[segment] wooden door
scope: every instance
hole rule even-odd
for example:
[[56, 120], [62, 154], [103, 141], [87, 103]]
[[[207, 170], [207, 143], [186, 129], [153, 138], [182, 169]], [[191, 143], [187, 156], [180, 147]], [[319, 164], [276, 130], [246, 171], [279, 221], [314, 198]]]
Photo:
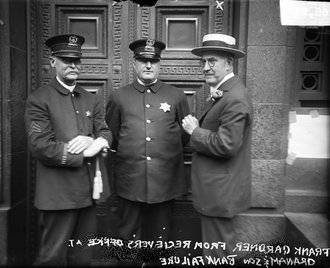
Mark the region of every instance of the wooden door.
[[[50, 81], [54, 74], [49, 65], [49, 50], [44, 44], [45, 40], [55, 34], [75, 33], [84, 36], [86, 41], [83, 47], [82, 71], [78, 83], [87, 90], [100, 95], [105, 105], [110, 92], [133, 81], [134, 77], [133, 68], [133, 55], [128, 47], [129, 43], [139, 38], [149, 37], [161, 40], [166, 44], [166, 48], [163, 52], [159, 78], [165, 82], [173, 85], [184, 91], [187, 96], [192, 114], [200, 114], [208, 93], [204, 85], [204, 81], [198, 58], [190, 53], [190, 49], [201, 45], [202, 36], [208, 33], [233, 33], [233, 20], [234, 4], [232, 0], [219, 1], [213, 0], [159, 0], [154, 7], [141, 7], [130, 1], [117, 3], [112, 0], [31, 0], [29, 11], [30, 23], [28, 32], [31, 41], [30, 64], [30, 87], [31, 91]], [[200, 240], [198, 216], [192, 207], [190, 194], [177, 200], [175, 205], [174, 222], [175, 239], [186, 240]], [[99, 233], [103, 235], [116, 235], [116, 219], [113, 212], [116, 208], [116, 201], [112, 199], [108, 204], [100, 205], [98, 209], [99, 227]], [[30, 175], [31, 195], [29, 212], [30, 226], [30, 243], [29, 247], [32, 255], [36, 246], [35, 234], [37, 233], [35, 217], [36, 213], [32, 206], [34, 174], [32, 167]], [[188, 182], [190, 176], [191, 154], [189, 148], [185, 149], [185, 160], [186, 172]], [[31, 167], [35, 166], [32, 159]]]

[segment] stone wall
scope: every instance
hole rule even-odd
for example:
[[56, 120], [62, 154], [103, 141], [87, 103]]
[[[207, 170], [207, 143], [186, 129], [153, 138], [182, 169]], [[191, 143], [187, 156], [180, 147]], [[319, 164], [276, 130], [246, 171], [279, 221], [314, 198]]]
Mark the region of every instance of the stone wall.
[[13, 264], [23, 264], [26, 245], [26, 231], [27, 213], [26, 209], [27, 181], [26, 177], [27, 171], [27, 164], [26, 141], [23, 116], [27, 89], [27, 45], [26, 38], [27, 34], [26, 23], [26, 1], [0, 1], [0, 17], [1, 21], [0, 26], [1, 35], [0, 42], [0, 58], [1, 66], [0, 70], [1, 90], [1, 118], [1, 148], [0, 207], [0, 265]]
[[239, 216], [236, 221], [239, 225], [239, 237], [247, 242], [263, 242], [283, 236], [285, 232], [284, 204], [285, 186], [285, 161], [287, 153], [288, 131], [289, 93], [287, 88], [290, 83], [290, 71], [295, 66], [288, 60], [290, 56], [290, 45], [286, 27], [281, 26], [280, 19], [280, 8], [278, 0], [250, 0], [248, 4], [246, 43], [247, 60], [246, 65], [246, 85], [253, 99], [254, 105], [254, 119], [252, 153], [252, 174], [253, 192], [252, 196], [253, 208], [245, 214]]

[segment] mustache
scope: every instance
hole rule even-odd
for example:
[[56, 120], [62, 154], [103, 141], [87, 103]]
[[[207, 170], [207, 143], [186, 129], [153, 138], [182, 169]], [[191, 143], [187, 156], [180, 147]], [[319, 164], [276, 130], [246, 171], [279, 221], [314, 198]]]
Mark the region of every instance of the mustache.
[[205, 74], [214, 74], [211, 70], [207, 70], [202, 72]]
[[71, 68], [70, 67], [67, 71], [71, 73], [75, 73], [79, 74], [80, 73], [80, 69], [74, 68], [76, 69]]

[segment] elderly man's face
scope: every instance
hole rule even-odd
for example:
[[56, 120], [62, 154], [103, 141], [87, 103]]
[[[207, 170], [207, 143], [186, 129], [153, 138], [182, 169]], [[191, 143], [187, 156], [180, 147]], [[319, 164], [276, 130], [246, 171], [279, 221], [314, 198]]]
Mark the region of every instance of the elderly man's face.
[[228, 61], [228, 58], [220, 54], [209, 52], [205, 52], [202, 57], [201, 59], [201, 63], [203, 67], [203, 71], [205, 78], [206, 83], [214, 87], [232, 70], [232, 61]]
[[50, 60], [51, 66], [55, 68], [57, 77], [63, 82], [68, 85], [73, 85], [77, 79], [79, 74], [80, 74], [81, 64], [81, 60], [78, 58], [72, 58], [60, 57], [52, 56]]
[[143, 83], [147, 84], [152, 82], [157, 79], [159, 72], [160, 65], [160, 61], [159, 60], [147, 59], [136, 59], [134, 64], [134, 68], [137, 76]]

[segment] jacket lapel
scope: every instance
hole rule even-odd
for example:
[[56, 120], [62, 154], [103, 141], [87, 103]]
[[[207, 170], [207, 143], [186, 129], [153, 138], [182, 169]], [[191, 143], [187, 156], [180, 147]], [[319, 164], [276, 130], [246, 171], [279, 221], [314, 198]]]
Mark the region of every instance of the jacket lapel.
[[[218, 89], [218, 90], [222, 90], [226, 95], [226, 92], [230, 90], [239, 80], [240, 79], [236, 76], [233, 77], [223, 83]], [[207, 101], [202, 113], [201, 114], [201, 115], [196, 118], [200, 121], [205, 117], [205, 116], [214, 104], [218, 102], [221, 98], [219, 98], [214, 100], [210, 99], [211, 100]]]
[[197, 118], [200, 122], [202, 119], [207, 113], [211, 108], [217, 101], [218, 100], [214, 100], [214, 101], [211, 99], [207, 101], [204, 107], [203, 111], [200, 116], [197, 117]]

